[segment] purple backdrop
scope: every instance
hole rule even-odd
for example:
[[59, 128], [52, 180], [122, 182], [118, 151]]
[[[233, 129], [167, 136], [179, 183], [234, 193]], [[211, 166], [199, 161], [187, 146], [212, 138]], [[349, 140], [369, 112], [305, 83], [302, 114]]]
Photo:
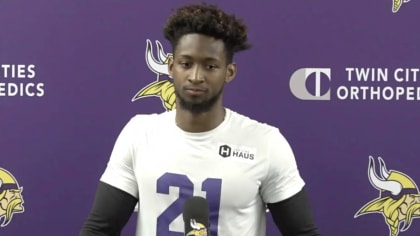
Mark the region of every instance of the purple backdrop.
[[[243, 18], [248, 25], [253, 49], [237, 55], [238, 76], [226, 89], [225, 104], [232, 109], [280, 128], [293, 147], [303, 176], [306, 181], [317, 222], [323, 235], [390, 235], [389, 227], [381, 214], [367, 214], [355, 218], [355, 214], [368, 202], [379, 197], [379, 191], [369, 182], [368, 173], [369, 156], [373, 156], [378, 167], [377, 157], [382, 157], [389, 170], [396, 170], [412, 178], [412, 182], [420, 183], [420, 146], [417, 139], [420, 128], [419, 100], [420, 34], [418, 30], [420, 1], [404, 2], [396, 12], [392, 12], [393, 0], [351, 1], [266, 1], [210, 1]], [[155, 56], [155, 40], [161, 41], [166, 52], [171, 51], [161, 32], [162, 26], [171, 9], [189, 1], [169, 1], [165, 3], [152, 1], [78, 0], [49, 1], [45, 0], [0, 0], [0, 135], [0, 168], [9, 171], [23, 188], [24, 212], [14, 214], [8, 225], [0, 228], [0, 236], [45, 235], [77, 235], [80, 228], [90, 209], [98, 180], [105, 167], [114, 142], [123, 125], [136, 113], [163, 112], [164, 108], [159, 97], [142, 98], [132, 102], [132, 96], [157, 78], [145, 62], [146, 39], [151, 39]], [[417, 236], [420, 231], [419, 215], [414, 217], [411, 227], [399, 236]], [[135, 235], [135, 213], [125, 230], [124, 235]], [[269, 220], [267, 236], [280, 235]], [[302, 68], [315, 68], [319, 77]], [[289, 86], [292, 81], [298, 83], [297, 92]], [[305, 92], [309, 95], [305, 99], [297, 98]], [[363, 89], [368, 96], [363, 99]]]

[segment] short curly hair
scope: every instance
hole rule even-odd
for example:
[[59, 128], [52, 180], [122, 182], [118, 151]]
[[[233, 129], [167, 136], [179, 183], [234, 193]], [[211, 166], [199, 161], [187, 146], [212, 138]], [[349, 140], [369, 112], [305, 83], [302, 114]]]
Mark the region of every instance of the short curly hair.
[[236, 18], [234, 15], [229, 15], [216, 6], [203, 3], [201, 4], [193, 4], [184, 6], [176, 9], [174, 14], [169, 17], [164, 27], [163, 32], [165, 37], [171, 44], [173, 50], [175, 50], [179, 40], [184, 35], [192, 33], [198, 33], [219, 39], [224, 42], [228, 64], [232, 62], [234, 53], [251, 48], [251, 44], [247, 42], [247, 35], [248, 29], [241, 19]]

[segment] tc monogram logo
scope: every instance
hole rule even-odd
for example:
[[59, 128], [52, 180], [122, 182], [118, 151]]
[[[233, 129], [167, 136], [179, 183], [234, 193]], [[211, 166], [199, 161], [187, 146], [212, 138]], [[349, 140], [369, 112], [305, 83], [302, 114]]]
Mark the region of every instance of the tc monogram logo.
[[[326, 77], [330, 82], [331, 78], [331, 68], [301, 68], [294, 72], [290, 79], [290, 84], [289, 82], [290, 89], [293, 95], [300, 99], [305, 100], [330, 100], [330, 90], [328, 87], [328, 90], [322, 94], [321, 85], [321, 81], [322, 76]], [[308, 79], [311, 75], [315, 75], [315, 89], [314, 93], [309, 92], [306, 83]]]

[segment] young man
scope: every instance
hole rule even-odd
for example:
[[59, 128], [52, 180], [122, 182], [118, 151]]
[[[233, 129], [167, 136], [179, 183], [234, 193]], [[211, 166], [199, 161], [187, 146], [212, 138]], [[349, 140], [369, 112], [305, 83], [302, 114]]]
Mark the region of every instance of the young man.
[[208, 201], [210, 212], [210, 236], [261, 236], [266, 234], [265, 215], [268, 207], [277, 226], [284, 236], [320, 236], [313, 221], [303, 182], [299, 174], [293, 153], [289, 145], [277, 128], [253, 120], [224, 107], [222, 101], [224, 85], [234, 79], [236, 72], [236, 65], [233, 61], [234, 53], [251, 47], [247, 42], [247, 28], [243, 23], [232, 15], [228, 15], [215, 6], [203, 4], [180, 7], [168, 20], [164, 29], [164, 35], [171, 43], [173, 50], [173, 57], [169, 63], [169, 72], [173, 80], [176, 96], [176, 110], [160, 114], [138, 115], [131, 119], [122, 131], [117, 140], [107, 167], [100, 181], [92, 210], [81, 232], [81, 236], [100, 235], [119, 235], [138, 201], [139, 205], [137, 236], [183, 236], [184, 224], [181, 216], [184, 201], [193, 196], [202, 196]]

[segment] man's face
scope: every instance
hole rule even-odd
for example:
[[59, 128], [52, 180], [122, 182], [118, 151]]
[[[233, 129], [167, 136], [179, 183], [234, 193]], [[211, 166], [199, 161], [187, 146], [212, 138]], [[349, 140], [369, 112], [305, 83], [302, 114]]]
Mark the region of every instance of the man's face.
[[188, 110], [195, 113], [205, 112], [209, 110], [217, 103], [221, 100], [224, 84], [232, 80], [236, 72], [236, 64], [227, 64], [226, 52], [223, 41], [214, 39], [214, 38], [199, 34], [187, 34], [180, 38], [174, 52], [174, 58], [169, 63], [169, 72], [174, 81], [175, 92], [177, 97], [177, 107]]

